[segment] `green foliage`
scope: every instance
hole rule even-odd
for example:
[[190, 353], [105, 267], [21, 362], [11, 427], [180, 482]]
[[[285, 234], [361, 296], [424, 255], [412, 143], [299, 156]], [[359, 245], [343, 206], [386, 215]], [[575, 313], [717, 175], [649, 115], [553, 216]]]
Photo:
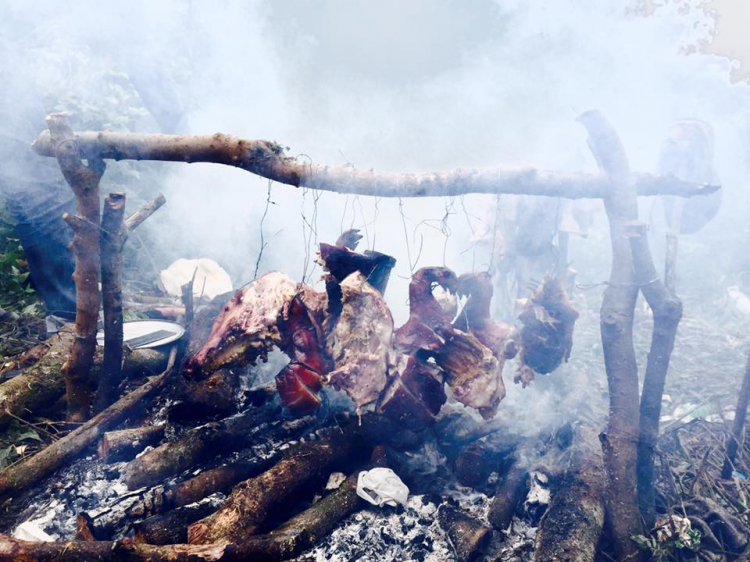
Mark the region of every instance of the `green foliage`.
[[22, 313], [36, 315], [42, 313], [42, 308], [35, 292], [28, 282], [29, 273], [23, 250], [17, 237], [14, 228], [4, 210], [0, 210], [0, 307], [4, 309]]
[[30, 442], [41, 442], [42, 440], [38, 433], [33, 429], [29, 427], [23, 426], [15, 420], [13, 420], [6, 431], [0, 435], [0, 471], [21, 458], [25, 454]]
[[641, 550], [649, 551], [653, 560], [668, 560], [674, 557], [675, 551], [685, 549], [692, 550], [696, 550], [700, 544], [701, 534], [698, 530], [690, 528], [681, 537], [676, 535], [667, 538], [660, 542], [656, 536], [638, 535], [632, 536], [631, 538]]

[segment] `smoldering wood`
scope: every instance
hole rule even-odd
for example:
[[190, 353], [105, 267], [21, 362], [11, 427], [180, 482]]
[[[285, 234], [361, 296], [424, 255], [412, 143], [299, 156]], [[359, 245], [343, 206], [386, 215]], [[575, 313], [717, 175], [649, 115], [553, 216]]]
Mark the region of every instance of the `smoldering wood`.
[[446, 533], [455, 552], [456, 558], [459, 562], [469, 562], [475, 559], [487, 545], [491, 537], [491, 529], [473, 517], [456, 508], [444, 504], [438, 511], [438, 520], [440, 525]]
[[10, 467], [0, 474], [0, 498], [7, 498], [31, 486], [61, 466], [76, 458], [85, 450], [96, 443], [103, 434], [116, 427], [141, 408], [145, 408], [148, 404], [168, 383], [177, 355], [177, 347], [174, 347], [166, 370], [112, 405], [70, 433], [39, 452]]
[[76, 339], [62, 371], [66, 382], [68, 421], [84, 421], [90, 417], [91, 397], [89, 378], [95, 352], [97, 327], [100, 303], [99, 278], [100, 261], [99, 232], [100, 215], [99, 184], [105, 169], [103, 159], [93, 158], [87, 159], [88, 165], [83, 164], [73, 131], [68, 122], [65, 114], [58, 113], [47, 116], [48, 134], [51, 154], [56, 157], [61, 170], [75, 197], [77, 215], [62, 215], [74, 233], [71, 246], [75, 261], [74, 281], [76, 290]]
[[158, 483], [168, 477], [176, 475], [196, 465], [217, 455], [239, 449], [250, 444], [258, 438], [255, 430], [264, 423], [272, 420], [282, 411], [278, 405], [269, 405], [258, 409], [251, 409], [236, 416], [188, 430], [174, 441], [165, 443], [128, 463], [122, 472], [123, 480], [130, 490]]
[[722, 468], [721, 477], [726, 480], [731, 479], [734, 468], [734, 463], [739, 446], [742, 441], [742, 436], [747, 416], [748, 404], [750, 401], [750, 354], [748, 354], [748, 358], [738, 399], [734, 417], [732, 431], [726, 446], [726, 457]]
[[647, 528], [651, 528], [655, 523], [654, 455], [658, 437], [663, 393], [678, 326], [682, 316], [682, 304], [675, 294], [668, 289], [658, 276], [650, 251], [646, 225], [638, 223], [627, 226], [632, 254], [636, 282], [653, 312], [653, 326], [652, 339], [644, 377], [640, 403], [640, 412], [637, 465], [638, 495], [639, 507]]
[[190, 544], [208, 544], [228, 541], [242, 543], [249, 537], [262, 531], [272, 513], [276, 513], [293, 498], [300, 499], [314, 491], [331, 472], [342, 469], [355, 462], [357, 458], [369, 453], [367, 445], [360, 442], [362, 435], [360, 427], [350, 427], [343, 432], [338, 428], [330, 430], [326, 436], [318, 440], [295, 445], [287, 451], [279, 462], [267, 471], [236, 486], [223, 505], [216, 513], [190, 526], [188, 534]]
[[517, 464], [514, 464], [505, 475], [501, 485], [498, 487], [496, 492], [490, 503], [488, 515], [488, 520], [493, 527], [499, 531], [505, 531], [509, 527], [518, 506], [526, 497], [530, 487], [528, 469]]
[[123, 356], [122, 266], [123, 232], [123, 222], [126, 198], [124, 193], [110, 193], [105, 200], [102, 216], [100, 242], [102, 298], [104, 321], [104, 358], [102, 363], [94, 405], [95, 411], [101, 411], [115, 400], [121, 379]]
[[638, 372], [633, 341], [633, 322], [638, 290], [634, 277], [631, 250], [625, 232], [625, 225], [638, 220], [637, 194], [631, 179], [629, 165], [622, 143], [613, 127], [599, 111], [590, 111], [580, 115], [579, 120], [589, 133], [588, 143], [600, 167], [612, 181], [611, 190], [603, 199], [608, 218], [612, 250], [612, 263], [609, 283], [604, 293], [600, 316], [600, 323], [605, 366], [609, 390], [609, 419], [606, 431], [600, 435], [607, 478], [607, 518], [616, 559], [642, 560], [643, 556], [630, 537], [642, 533], [636, 493], [636, 475], [639, 404]]
[[147, 447], [157, 443], [164, 437], [165, 425], [154, 425], [114, 431], [105, 433], [98, 443], [98, 453], [99, 457], [109, 463], [130, 460]]
[[69, 356], [75, 340], [75, 327], [71, 324], [66, 324], [46, 342], [47, 348], [39, 360], [20, 374], [0, 384], [0, 428], [6, 427], [13, 418], [11, 414], [24, 418], [31, 414], [38, 414], [56, 402], [65, 393], [65, 381], [61, 372], [62, 366]]
[[162, 562], [166, 560], [173, 562], [238, 562], [243, 559], [233, 545], [213, 545], [199, 546], [179, 544], [175, 545], [159, 546], [135, 543], [132, 539], [127, 538], [117, 541], [95, 541], [91, 542], [79, 541], [33, 542], [19, 540], [0, 534], [0, 562], [103, 562]]
[[235, 544], [190, 545], [182, 544], [160, 545], [149, 545], [127, 538], [120, 541], [66, 541], [44, 543], [20, 541], [0, 534], [0, 562], [24, 560], [31, 562], [99, 562], [103, 560], [134, 562], [162, 562], [167, 559], [173, 562], [238, 562], [242, 560], [285, 560], [298, 555], [325, 536], [344, 518], [362, 506], [363, 502], [356, 494], [357, 473], [348, 478], [339, 488], [288, 521], [270, 533], [264, 535], [248, 536], [244, 542]]
[[549, 508], [540, 522], [535, 547], [534, 562], [556, 562], [562, 560], [573, 562], [593, 562], [595, 557], [605, 518], [604, 490], [607, 480], [600, 453], [593, 444], [586, 453], [581, 454], [574, 467], [567, 471], [557, 492], [553, 494]]
[[221, 502], [217, 499], [207, 498], [200, 502], [174, 509], [164, 514], [155, 515], [135, 524], [133, 537], [135, 542], [160, 545], [187, 543], [187, 529], [190, 524], [209, 515], [218, 508]]
[[[271, 180], [288, 185], [342, 193], [388, 197], [454, 196], [472, 193], [521, 194], [571, 198], [603, 198], [610, 190], [610, 180], [603, 174], [568, 173], [540, 171], [532, 167], [476, 170], [455, 170], [425, 174], [393, 174], [357, 170], [351, 167], [304, 163], [284, 155], [284, 148], [277, 143], [263, 140], [247, 140], [219, 133], [212, 135], [171, 135], [104, 132], [82, 132], [74, 136], [81, 158], [125, 160], [150, 160], [184, 162], [210, 162], [237, 167]], [[664, 195], [689, 196], [715, 192], [719, 187], [688, 182], [672, 177], [662, 177], [649, 174], [634, 174], [633, 179], [640, 195]], [[32, 143], [32, 149], [41, 156], [55, 156], [49, 132], [45, 131]]]

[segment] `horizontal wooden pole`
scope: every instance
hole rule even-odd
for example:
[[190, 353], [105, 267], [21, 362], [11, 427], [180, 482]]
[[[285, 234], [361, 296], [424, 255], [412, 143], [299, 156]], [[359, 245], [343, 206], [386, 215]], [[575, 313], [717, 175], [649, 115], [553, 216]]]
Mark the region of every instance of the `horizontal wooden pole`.
[[[461, 169], [421, 174], [362, 171], [349, 166], [329, 166], [305, 162], [286, 156], [284, 146], [266, 140], [248, 140], [220, 133], [212, 135], [173, 135], [106, 132], [81, 132], [74, 135], [82, 159], [143, 160], [216, 163], [237, 167], [268, 179], [289, 185], [339, 193], [384, 197], [454, 196], [468, 194], [518, 194], [570, 198], [604, 198], [610, 190], [610, 182], [604, 174], [541, 171], [531, 167], [465, 170]], [[667, 195], [689, 197], [713, 193], [721, 187], [684, 181], [672, 176], [667, 177], [650, 174], [633, 174], [633, 179], [641, 196]], [[43, 131], [31, 146], [38, 155], [54, 157], [49, 131]]]

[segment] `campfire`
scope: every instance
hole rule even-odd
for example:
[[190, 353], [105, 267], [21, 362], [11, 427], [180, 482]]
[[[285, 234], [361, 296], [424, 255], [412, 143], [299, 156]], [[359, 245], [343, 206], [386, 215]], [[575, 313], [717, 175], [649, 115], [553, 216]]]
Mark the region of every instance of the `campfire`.
[[[300, 163], [276, 144], [217, 135], [201, 137], [74, 132], [60, 113], [48, 117], [48, 129], [34, 144], [35, 153], [56, 159], [78, 202], [78, 213], [64, 218], [74, 233], [76, 318], [46, 342], [17, 356], [2, 369], [15, 375], [0, 387], [3, 406], [0, 423], [33, 431], [45, 444], [0, 472], [1, 519], [0, 560], [193, 560], [539, 560], [636, 559], [675, 550], [738, 553], [748, 547], [749, 531], [731, 496], [732, 475], [744, 471], [744, 454], [738, 454], [750, 386], [748, 373], [732, 431], [711, 439], [728, 439], [728, 451], [702, 450], [703, 462], [677, 490], [675, 476], [681, 453], [690, 456], [716, 427], [686, 424], [683, 442], [676, 432], [659, 432], [664, 385], [682, 311], [671, 276], [663, 283], [656, 272], [644, 224], [638, 222], [637, 195], [711, 196], [719, 187], [681, 179], [632, 173], [616, 131], [600, 112], [580, 116], [602, 171], [594, 175], [542, 172], [532, 168], [443, 172], [421, 176], [378, 173]], [[537, 279], [505, 323], [495, 315], [496, 271], [455, 271], [444, 265], [417, 268], [408, 281], [408, 319], [398, 327], [385, 295], [396, 259], [386, 253], [358, 249], [362, 234], [355, 228], [316, 248], [322, 282], [298, 282], [288, 272], [266, 271], [237, 290], [206, 296], [196, 269], [181, 290], [181, 302], [154, 295], [139, 305], [172, 321], [173, 328], [126, 338], [123, 312], [122, 251], [130, 234], [166, 202], [161, 195], [125, 219], [125, 194], [109, 193], [100, 212], [99, 187], [107, 158], [213, 162], [234, 166], [282, 183], [322, 190], [395, 197], [486, 192], [604, 200], [610, 228], [613, 262], [600, 313], [601, 341], [588, 303], [577, 304], [561, 267]], [[578, 411], [562, 423], [518, 430], [507, 425], [507, 416], [525, 417], [543, 404], [533, 389], [548, 379], [606, 372], [608, 387], [586, 389], [589, 413]], [[644, 318], [635, 305], [639, 292], [646, 298], [654, 330], [640, 397], [632, 328]], [[712, 498], [694, 494], [713, 463], [722, 465], [724, 482]], [[104, 315], [103, 346], [96, 347], [100, 298]], [[671, 273], [677, 258], [675, 241], [666, 259]], [[519, 399], [504, 412], [506, 392]]]

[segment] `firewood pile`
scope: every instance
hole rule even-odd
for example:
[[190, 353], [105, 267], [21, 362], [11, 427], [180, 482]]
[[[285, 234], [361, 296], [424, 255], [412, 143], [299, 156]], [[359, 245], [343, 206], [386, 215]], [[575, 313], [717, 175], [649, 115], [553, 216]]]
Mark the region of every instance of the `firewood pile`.
[[[558, 279], [547, 278], [525, 304], [521, 329], [493, 321], [489, 315], [492, 285], [486, 274], [457, 275], [446, 267], [428, 267], [415, 272], [409, 288], [410, 317], [398, 330], [383, 296], [395, 260], [386, 254], [356, 251], [357, 232], [346, 232], [335, 245], [321, 244], [319, 258], [325, 272], [325, 293], [274, 271], [239, 289], [196, 308], [186, 296], [188, 334], [172, 351], [164, 370], [41, 452], [0, 473], [0, 491], [3, 497], [2, 529], [11, 536], [0, 538], [1, 560], [192, 560], [287, 559], [301, 556], [351, 559], [368, 551], [355, 545], [369, 543], [386, 552], [411, 559], [472, 560], [484, 552], [514, 552], [518, 559], [530, 559], [539, 520], [549, 503], [549, 474], [531, 471], [530, 460], [569, 454], [577, 430], [567, 427], [559, 434], [524, 438], [482, 421], [493, 417], [506, 391], [502, 375], [505, 362], [517, 358], [517, 379], [527, 385], [536, 373], [549, 373], [569, 358], [576, 313]], [[361, 475], [376, 467], [389, 467], [410, 494], [374, 508], [363, 499]], [[66, 327], [32, 367], [56, 383], [45, 402], [33, 405], [37, 418], [62, 392], [59, 362], [74, 341]], [[512, 540], [500, 541], [518, 514]], [[449, 298], [436, 299], [432, 291], [439, 285]]]

